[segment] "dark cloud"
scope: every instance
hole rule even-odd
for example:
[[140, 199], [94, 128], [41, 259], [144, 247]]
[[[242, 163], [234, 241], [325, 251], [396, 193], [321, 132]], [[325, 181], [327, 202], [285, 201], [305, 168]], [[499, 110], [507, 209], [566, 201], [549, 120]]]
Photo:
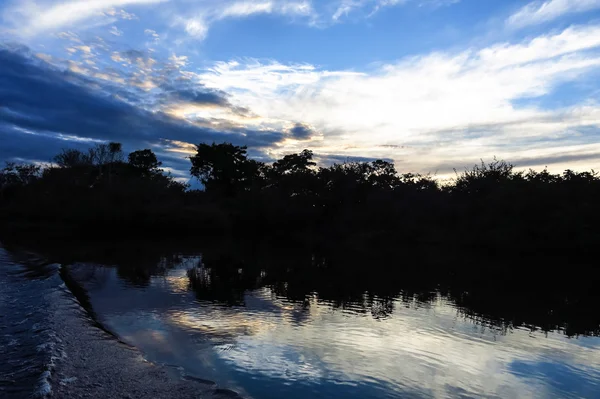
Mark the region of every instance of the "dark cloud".
[[33, 160], [45, 162], [50, 162], [54, 155], [58, 154], [63, 148], [71, 148], [84, 150], [90, 147], [93, 143], [77, 141], [71, 141], [52, 134], [40, 134], [24, 133], [11, 126], [0, 124], [0, 161], [5, 161], [21, 159], [22, 160]]
[[600, 167], [600, 153], [596, 152], [597, 153], [585, 153], [581, 154], [573, 153], [567, 153], [545, 156], [515, 159], [513, 163], [516, 167], [531, 167], [544, 165], [549, 166], [555, 164], [588, 160], [596, 160], [596, 161]]
[[372, 162], [378, 160], [382, 160], [390, 162], [393, 162], [393, 160], [388, 158], [364, 157], [357, 156], [339, 155], [325, 155], [317, 154], [316, 157], [320, 164], [328, 166], [333, 164], [337, 164], [353, 162]]
[[226, 92], [208, 89], [201, 85], [189, 83], [177, 84], [165, 84], [160, 87], [165, 95], [164, 102], [174, 101], [178, 101], [200, 105], [213, 105], [230, 108], [232, 107], [227, 98]]
[[[145, 148], [162, 143], [166, 140], [192, 143], [229, 141], [237, 145], [247, 145], [252, 148], [269, 147], [283, 140], [286, 134], [275, 131], [258, 131], [235, 128], [222, 131], [195, 125], [160, 112], [151, 112], [122, 101], [108, 86], [98, 89], [86, 83], [84, 76], [73, 80], [73, 73], [57, 69], [41, 61], [29, 57], [25, 51], [14, 52], [0, 49], [0, 126], [4, 127], [3, 141], [9, 137], [17, 143], [29, 142], [28, 146], [18, 145], [3, 146], [0, 157], [5, 159], [18, 157], [39, 160], [47, 160], [49, 149], [56, 153], [55, 149], [82, 143], [69, 141], [63, 136], [122, 142], [127, 149]], [[205, 98], [223, 104], [224, 95], [206, 94]], [[24, 131], [35, 133], [26, 137]], [[38, 145], [43, 142], [52, 144]]]
[[290, 130], [289, 128], [289, 132], [295, 140], [307, 140], [316, 135], [318, 134], [309, 126], [304, 124], [298, 123], [297, 122]]

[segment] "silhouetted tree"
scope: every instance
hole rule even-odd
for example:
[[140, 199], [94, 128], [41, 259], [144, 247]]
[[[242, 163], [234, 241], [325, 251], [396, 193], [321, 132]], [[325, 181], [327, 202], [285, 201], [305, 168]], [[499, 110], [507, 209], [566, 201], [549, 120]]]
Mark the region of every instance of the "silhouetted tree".
[[250, 188], [256, 179], [260, 178], [261, 163], [247, 158], [247, 146], [238, 147], [230, 143], [214, 144], [210, 145], [202, 143], [196, 146], [197, 153], [190, 158], [192, 165], [190, 171], [191, 175], [197, 178], [205, 187], [208, 192], [216, 192], [227, 197], [233, 196], [237, 193], [241, 192]]
[[56, 155], [53, 160], [59, 167], [64, 168], [70, 168], [93, 164], [92, 163], [92, 159], [86, 154], [81, 151], [73, 149], [63, 149], [60, 154]]
[[376, 160], [371, 163], [371, 167], [367, 174], [369, 174], [368, 179], [372, 185], [384, 189], [393, 189], [398, 185], [399, 181], [396, 169], [392, 163], [387, 161], [381, 160]]
[[163, 165], [158, 160], [155, 154], [149, 149], [135, 151], [129, 154], [128, 159], [129, 164], [138, 170], [145, 175], [150, 175], [155, 174], [160, 172], [160, 167]]
[[40, 165], [32, 164], [19, 164], [12, 162], [7, 162], [4, 168], [0, 172], [0, 187], [11, 186], [23, 186], [31, 184], [40, 178], [42, 169]]
[[312, 161], [313, 157], [313, 152], [309, 150], [303, 150], [302, 153], [286, 155], [281, 159], [274, 162], [267, 174], [267, 186], [278, 188], [284, 196], [310, 195], [315, 194], [317, 179], [316, 181], [317, 172], [315, 168], [316, 163]]

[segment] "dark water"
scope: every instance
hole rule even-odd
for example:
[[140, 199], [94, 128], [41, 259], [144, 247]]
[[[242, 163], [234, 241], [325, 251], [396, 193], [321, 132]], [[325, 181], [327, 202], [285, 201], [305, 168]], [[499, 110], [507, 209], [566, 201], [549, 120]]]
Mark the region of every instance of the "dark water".
[[[493, 322], [457, 306], [444, 295], [434, 292], [418, 295], [402, 293], [391, 297], [382, 297], [366, 292], [358, 297], [333, 299], [316, 291], [303, 295], [289, 294], [293, 281], [273, 283], [265, 272], [251, 275], [243, 268], [232, 268], [224, 277], [207, 268], [200, 254], [163, 257], [150, 263], [140, 253], [140, 261], [128, 258], [122, 265], [74, 262], [64, 266], [85, 291], [98, 321], [124, 341], [140, 349], [149, 360], [178, 367], [183, 374], [217, 382], [250, 398], [398, 398], [493, 397], [504, 398], [555, 397], [600, 398], [600, 338], [583, 336], [569, 338], [560, 330], [547, 332]], [[2, 361], [0, 365], [0, 394], [22, 390], [33, 382], [40, 389], [40, 377], [57, 354], [52, 330], [45, 330], [51, 307], [44, 305], [54, 295], [63, 295], [57, 265], [46, 265], [39, 259], [15, 259], [3, 251], [0, 255], [0, 333]]]
[[60, 338], [53, 322], [57, 302], [69, 295], [58, 273], [59, 265], [51, 263], [31, 253], [10, 254], [0, 246], [0, 397], [18, 397], [41, 396], [50, 392], [50, 377], [56, 363], [63, 355]]

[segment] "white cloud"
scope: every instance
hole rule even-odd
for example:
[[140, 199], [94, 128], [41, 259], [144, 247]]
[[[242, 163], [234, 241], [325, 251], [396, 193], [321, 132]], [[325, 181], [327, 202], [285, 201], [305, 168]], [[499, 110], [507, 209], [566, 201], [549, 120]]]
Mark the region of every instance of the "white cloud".
[[336, 9], [336, 10], [332, 16], [332, 19], [337, 21], [340, 17], [348, 15], [352, 10], [358, 8], [362, 6], [360, 2], [353, 1], [349, 0], [346, 0], [341, 3]]
[[[407, 58], [368, 73], [328, 71], [309, 65], [284, 65], [276, 62], [264, 63], [253, 61], [218, 63], [198, 77], [206, 86], [232, 93], [231, 101], [237, 105], [247, 107], [266, 121], [298, 121], [311, 124], [324, 134], [323, 140], [312, 144], [319, 153], [388, 157], [404, 162], [407, 168], [425, 172], [436, 165], [446, 165], [447, 169], [473, 164], [481, 157], [501, 156], [512, 160], [559, 157], [581, 145], [588, 146], [586, 151], [599, 151], [595, 162], [600, 161], [600, 146], [586, 142], [579, 130], [592, 127], [600, 130], [600, 105], [592, 101], [552, 112], [534, 105], [516, 106], [516, 100], [548, 96], [559, 84], [584, 80], [590, 71], [600, 71], [600, 26], [569, 28], [559, 34], [542, 36], [519, 44], [503, 43], [484, 48], [454, 53], [447, 52]], [[300, 150], [291, 144], [278, 151]]]
[[169, 60], [173, 65], [179, 68], [186, 66], [188, 62], [188, 57], [186, 56], [177, 56], [176, 54], [172, 54]]
[[115, 36], [120, 36], [124, 33], [115, 26], [112, 26], [109, 31], [109, 33]]
[[266, 14], [273, 12], [274, 4], [271, 0], [266, 2], [237, 2], [229, 5], [222, 9], [219, 13], [217, 18], [221, 19], [229, 17], [243, 17], [248, 16], [253, 14], [268, 13]]
[[544, 23], [554, 20], [568, 14], [579, 13], [589, 11], [595, 9], [600, 8], [600, 0], [548, 0], [546, 1], [535, 1], [526, 5], [508, 18], [506, 24], [511, 27], [517, 28]]
[[335, 10], [331, 18], [332, 20], [337, 21], [355, 11], [363, 9], [367, 9], [369, 11], [364, 15], [369, 16], [373, 15], [383, 8], [387, 7], [410, 4], [414, 4], [418, 6], [427, 6], [435, 8], [458, 3], [462, 0], [337, 0]]
[[124, 10], [117, 10], [113, 8], [106, 10], [104, 14], [114, 17], [118, 17], [124, 20], [134, 20], [139, 18], [134, 14], [130, 13], [129, 13]]
[[334, 20], [356, 9], [366, 9], [364, 16], [371, 15], [381, 8], [409, 3], [420, 6], [425, 5], [437, 6], [454, 3], [461, 0], [332, 0], [316, 2], [309, 0], [200, 0], [192, 2], [188, 0], [16, 0], [7, 0], [11, 2], [4, 8], [3, 19], [14, 35], [24, 38], [32, 38], [48, 32], [55, 32], [62, 29], [88, 28], [113, 24], [119, 19], [127, 20], [138, 19], [136, 15], [122, 9], [119, 7], [149, 5], [166, 2], [173, 4], [168, 9], [161, 8], [174, 24], [182, 28], [192, 37], [199, 40], [205, 39], [212, 24], [225, 19], [238, 18], [245, 18], [255, 15], [275, 15], [302, 20], [310, 25], [326, 24], [331, 23], [331, 14]]
[[292, 16], [309, 17], [314, 16], [314, 11], [310, 2], [306, 0], [302, 1], [270, 0], [272, 1], [223, 1], [209, 4], [203, 3], [200, 8], [193, 17], [181, 17], [177, 18], [176, 22], [184, 27], [185, 31], [191, 36], [198, 40], [202, 40], [206, 38], [210, 25], [218, 21], [231, 18], [245, 18], [253, 15], [264, 14], [273, 14], [285, 16]]
[[113, 7], [132, 5], [154, 4], [170, 0], [73, 0], [65, 2], [56, 1], [49, 3], [36, 0], [15, 0], [4, 10], [3, 19], [17, 29], [16, 33], [21, 36], [29, 37], [36, 36], [45, 32], [55, 31], [62, 28], [75, 25], [94, 18], [102, 18], [114, 11], [123, 17], [122, 13], [115, 11]]
[[198, 40], [204, 40], [208, 33], [208, 25], [204, 20], [199, 17], [195, 18], [182, 21], [185, 27], [185, 30], [189, 35]]
[[146, 36], [150, 36], [154, 42], [156, 42], [160, 41], [160, 37], [158, 33], [155, 31], [151, 29], [146, 29], [145, 28], [144, 33]]
[[233, 17], [245, 17], [256, 14], [270, 14], [307, 16], [313, 12], [310, 1], [291, 1], [273, 0], [271, 1], [236, 1], [228, 4], [224, 2], [222, 8], [218, 8], [212, 11], [214, 19], [218, 20]]

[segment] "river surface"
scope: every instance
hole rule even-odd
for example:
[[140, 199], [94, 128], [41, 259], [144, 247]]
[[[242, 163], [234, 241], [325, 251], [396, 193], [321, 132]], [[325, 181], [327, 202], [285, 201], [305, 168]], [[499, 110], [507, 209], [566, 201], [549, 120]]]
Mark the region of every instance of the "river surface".
[[[539, 398], [600, 398], [600, 338], [587, 336], [567, 337], [562, 330], [544, 332], [530, 327], [515, 327], [489, 322], [458, 307], [451, 300], [439, 293], [430, 293], [425, 300], [405, 295], [382, 298], [367, 292], [360, 298], [342, 301], [323, 298], [319, 292], [312, 292], [301, 298], [285, 294], [286, 282], [277, 287], [262, 281], [264, 275], [253, 276], [253, 288], [238, 287], [229, 280], [215, 281], [216, 276], [205, 267], [201, 254], [184, 254], [160, 259], [150, 268], [126, 268], [111, 264], [80, 262], [55, 264], [29, 253], [13, 253], [0, 249], [0, 397], [27, 397], [49, 393], [59, 381], [51, 376], [55, 365], [71, 361], [62, 348], [60, 325], [52, 321], [58, 308], [66, 318], [89, 317], [90, 311], [99, 325], [87, 323], [87, 329], [105, 329], [124, 342], [136, 348], [151, 362], [171, 367], [181, 376], [213, 381], [248, 398], [262, 399], [297, 398], [452, 398], [458, 397]], [[83, 289], [87, 316], [56, 305], [75, 302], [75, 298], [62, 281], [66, 273]], [[239, 268], [233, 272], [242, 277], [246, 270]]]

